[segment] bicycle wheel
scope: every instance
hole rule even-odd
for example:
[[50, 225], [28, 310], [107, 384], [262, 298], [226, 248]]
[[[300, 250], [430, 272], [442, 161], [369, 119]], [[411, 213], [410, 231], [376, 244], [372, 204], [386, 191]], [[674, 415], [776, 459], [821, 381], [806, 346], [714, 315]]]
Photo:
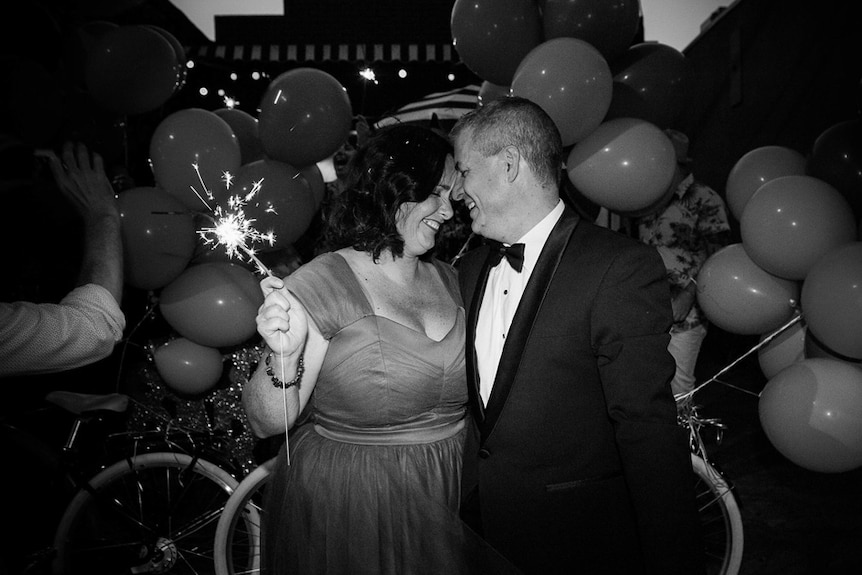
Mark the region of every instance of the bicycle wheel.
[[740, 567], [743, 550], [743, 528], [741, 516], [737, 503], [730, 486], [719, 473], [699, 456], [691, 454], [692, 464], [695, 475], [695, 490], [701, 523], [706, 555], [707, 575], [736, 575]]
[[217, 524], [214, 547], [216, 575], [236, 575], [260, 573], [260, 545], [261, 523], [264, 513], [262, 507], [262, 491], [269, 479], [275, 464], [275, 459], [270, 459], [256, 468], [244, 478], [226, 504], [223, 512]]
[[209, 573], [213, 571], [213, 539], [217, 521], [226, 502], [237, 486], [237, 481], [231, 474], [213, 463], [181, 453], [155, 452], [140, 455], [114, 463], [97, 474], [73, 497], [59, 523], [54, 540], [56, 554], [52, 571], [58, 575], [71, 575], [97, 572], [105, 574], [154, 573], [188, 574]]

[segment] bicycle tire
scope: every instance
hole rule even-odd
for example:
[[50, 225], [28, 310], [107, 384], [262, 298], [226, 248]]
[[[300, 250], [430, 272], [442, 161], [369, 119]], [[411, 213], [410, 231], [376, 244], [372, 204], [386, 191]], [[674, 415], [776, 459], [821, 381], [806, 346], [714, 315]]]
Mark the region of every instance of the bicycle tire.
[[707, 575], [737, 575], [741, 565], [744, 539], [742, 519], [738, 504], [730, 486], [719, 472], [697, 455], [692, 454], [691, 458], [695, 479], [695, 490], [705, 548], [707, 567]]
[[213, 571], [213, 541], [215, 525], [226, 502], [239, 483], [230, 473], [213, 463], [182, 453], [153, 451], [116, 462], [95, 475], [77, 492], [68, 505], [58, 525], [54, 538], [55, 558], [51, 567], [54, 575], [70, 575], [93, 572], [109, 575], [124, 573], [154, 573], [189, 574]]
[[270, 459], [256, 468], [242, 480], [226, 504], [216, 528], [214, 548], [216, 575], [243, 575], [260, 573], [260, 545], [261, 523], [264, 514], [261, 499], [262, 495], [261, 491], [270, 479], [275, 463], [275, 459]]

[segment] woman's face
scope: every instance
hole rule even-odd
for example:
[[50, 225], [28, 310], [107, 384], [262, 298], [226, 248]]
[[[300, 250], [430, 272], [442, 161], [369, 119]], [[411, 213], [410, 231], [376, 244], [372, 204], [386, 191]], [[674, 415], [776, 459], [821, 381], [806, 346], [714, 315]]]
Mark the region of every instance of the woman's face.
[[399, 208], [396, 217], [396, 227], [404, 242], [404, 255], [417, 257], [423, 255], [435, 246], [436, 236], [441, 226], [454, 215], [450, 197], [453, 184], [455, 180], [454, 161], [451, 156], [447, 156], [443, 175], [432, 193], [424, 200], [420, 202], [405, 202]]

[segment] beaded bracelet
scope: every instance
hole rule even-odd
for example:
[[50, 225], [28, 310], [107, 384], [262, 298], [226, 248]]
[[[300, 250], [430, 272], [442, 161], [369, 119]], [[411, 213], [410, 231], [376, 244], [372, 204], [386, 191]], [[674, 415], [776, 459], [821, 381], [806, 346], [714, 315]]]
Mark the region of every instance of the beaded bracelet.
[[294, 386], [298, 386], [304, 373], [304, 353], [301, 353], [298, 360], [295, 377], [291, 380], [287, 382], [281, 381], [274, 373], [271, 363], [273, 352], [270, 350], [265, 359], [266, 373], [271, 379], [272, 385], [277, 388], [285, 389]]

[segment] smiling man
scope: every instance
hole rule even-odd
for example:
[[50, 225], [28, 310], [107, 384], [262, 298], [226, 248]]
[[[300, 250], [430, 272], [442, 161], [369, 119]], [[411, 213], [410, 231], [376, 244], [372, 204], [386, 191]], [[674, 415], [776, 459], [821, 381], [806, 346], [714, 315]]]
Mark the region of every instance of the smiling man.
[[655, 251], [631, 239], [582, 220], [561, 201], [562, 148], [559, 132], [544, 110], [528, 100], [512, 97], [492, 101], [462, 117], [451, 133], [459, 179], [452, 194], [469, 208], [473, 231], [491, 241], [460, 260], [460, 285], [467, 312], [467, 378], [473, 421], [465, 447], [461, 507], [463, 519], [525, 573], [699, 573], [703, 571], [686, 431], [676, 424], [676, 410], [669, 384], [675, 364], [667, 349], [672, 310], [661, 260]]

